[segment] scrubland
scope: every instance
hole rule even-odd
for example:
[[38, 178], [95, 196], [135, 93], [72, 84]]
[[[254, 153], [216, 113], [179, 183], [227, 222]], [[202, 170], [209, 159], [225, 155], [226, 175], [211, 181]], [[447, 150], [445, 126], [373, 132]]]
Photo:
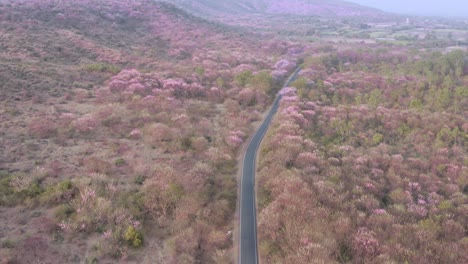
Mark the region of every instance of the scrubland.
[[284, 78], [295, 66], [285, 60], [293, 43], [271, 39], [261, 45], [248, 33], [193, 17], [172, 5], [146, 1], [18, 1], [4, 2], [0, 5], [2, 84], [0, 155], [1, 165], [0, 193], [2, 260], [8, 263], [30, 263], [37, 261], [48, 263], [113, 263], [117, 260], [133, 262], [162, 263], [227, 263], [232, 259], [234, 216], [237, 198], [237, 160], [239, 148], [249, 136]]

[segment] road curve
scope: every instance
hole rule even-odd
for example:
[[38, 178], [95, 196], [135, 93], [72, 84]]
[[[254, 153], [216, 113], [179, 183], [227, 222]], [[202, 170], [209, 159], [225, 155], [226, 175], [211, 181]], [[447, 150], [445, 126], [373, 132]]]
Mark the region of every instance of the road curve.
[[[257, 151], [274, 115], [277, 112], [281, 98], [278, 94], [270, 110], [248, 145], [244, 158], [242, 168], [241, 183], [240, 206], [240, 219], [239, 256], [239, 264], [257, 264], [258, 262], [256, 219], [255, 185], [256, 156]], [[285, 83], [283, 87], [288, 86], [297, 76], [301, 68], [298, 68]]]

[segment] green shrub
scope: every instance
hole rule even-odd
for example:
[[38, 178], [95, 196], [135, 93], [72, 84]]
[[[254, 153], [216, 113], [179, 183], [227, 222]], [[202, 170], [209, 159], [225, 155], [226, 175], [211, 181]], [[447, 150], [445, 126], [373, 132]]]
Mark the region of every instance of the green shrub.
[[87, 263], [90, 264], [96, 264], [98, 263], [98, 259], [95, 257], [90, 257], [87, 259]]
[[65, 180], [53, 186], [50, 186], [45, 189], [40, 198], [41, 203], [46, 204], [59, 204], [71, 199], [74, 197], [75, 191], [73, 184], [70, 180]]
[[352, 259], [352, 250], [350, 246], [345, 242], [341, 242], [338, 246], [337, 259], [340, 263], [347, 263], [351, 261]]
[[374, 145], [377, 145], [381, 143], [382, 141], [383, 143], [384, 136], [382, 134], [378, 133], [377, 133], [373, 135], [372, 141]]
[[64, 241], [64, 237], [63, 237], [62, 233], [58, 232], [53, 232], [52, 235], [52, 240], [57, 243], [62, 243]]
[[442, 210], [448, 210], [453, 208], [453, 207], [452, 203], [448, 200], [443, 200], [445, 201], [440, 202], [438, 206], [439, 209]]
[[119, 72], [120, 72], [120, 68], [114, 65], [103, 63], [95, 63], [91, 64], [88, 64], [83, 66], [83, 70], [84, 69], [90, 72], [107, 72], [111, 73], [116, 74]]
[[5, 239], [1, 244], [2, 248], [8, 248], [10, 249], [15, 247], [16, 243], [13, 241], [9, 239]]
[[31, 215], [32, 218], [36, 218], [42, 215], [42, 212], [36, 211], [37, 212], [33, 212]]
[[134, 182], [136, 183], [134, 184], [143, 185], [144, 181], [145, 183], [146, 177], [142, 175], [138, 175], [135, 179]]
[[237, 85], [241, 87], [245, 87], [247, 83], [251, 80], [253, 76], [251, 71], [243, 71], [234, 77], [234, 80]]
[[8, 176], [2, 177], [0, 180], [0, 195], [6, 195], [4, 196], [10, 195], [14, 193], [14, 191], [10, 184], [11, 181], [13, 177], [10, 175]]
[[27, 196], [25, 197], [32, 198], [33, 198], [39, 195], [44, 192], [44, 189], [40, 186], [38, 182], [34, 182], [33, 184], [29, 185], [29, 187], [23, 191], [23, 194]]
[[143, 244], [143, 237], [142, 233], [131, 226], [129, 226], [126, 231], [124, 235], [124, 240], [130, 245], [136, 248], [138, 248], [142, 246]]
[[134, 191], [125, 191], [127, 192], [122, 192], [118, 194], [118, 195], [115, 199], [114, 207], [119, 209], [119, 207], [128, 209], [134, 218], [139, 219], [143, 218], [145, 213], [144, 200], [144, 195], [142, 192]]
[[22, 174], [12, 175], [3, 173], [0, 176], [0, 205], [9, 206], [14, 206], [23, 202], [28, 199], [36, 197], [44, 192], [44, 190], [36, 179], [28, 178], [31, 176]]
[[184, 194], [185, 192], [182, 185], [181, 185], [177, 183], [170, 183], [169, 186], [168, 190], [171, 196], [173, 202], [176, 202], [180, 200]]
[[126, 164], [126, 163], [125, 159], [121, 158], [118, 158], [118, 159], [114, 161], [114, 164], [117, 166], [122, 166]]

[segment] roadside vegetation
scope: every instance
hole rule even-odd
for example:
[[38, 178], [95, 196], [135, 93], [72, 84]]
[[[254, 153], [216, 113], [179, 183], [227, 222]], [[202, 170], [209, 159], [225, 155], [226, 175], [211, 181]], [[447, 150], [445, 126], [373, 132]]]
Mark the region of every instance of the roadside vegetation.
[[263, 145], [259, 169], [259, 242], [262, 259], [269, 263], [466, 263], [467, 237], [466, 206], [468, 202], [467, 139], [468, 74], [464, 60], [467, 54], [460, 51], [444, 54], [435, 52], [411, 54], [405, 49], [394, 50], [358, 49], [352, 47], [341, 51], [331, 50], [329, 55], [307, 57], [299, 78], [286, 92], [281, 108]]

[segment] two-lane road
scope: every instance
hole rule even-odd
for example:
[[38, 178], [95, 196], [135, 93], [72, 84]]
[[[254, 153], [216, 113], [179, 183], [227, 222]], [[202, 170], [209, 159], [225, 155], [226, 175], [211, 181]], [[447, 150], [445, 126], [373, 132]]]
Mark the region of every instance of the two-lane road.
[[[248, 146], [244, 157], [242, 170], [241, 183], [240, 206], [240, 214], [239, 261], [240, 264], [257, 264], [258, 262], [256, 220], [255, 184], [256, 160], [257, 151], [266, 132], [271, 122], [271, 121], [278, 109], [281, 98], [281, 95], [278, 95], [263, 122], [252, 138]], [[301, 68], [298, 68], [290, 77], [283, 87], [288, 86], [296, 77]]]

